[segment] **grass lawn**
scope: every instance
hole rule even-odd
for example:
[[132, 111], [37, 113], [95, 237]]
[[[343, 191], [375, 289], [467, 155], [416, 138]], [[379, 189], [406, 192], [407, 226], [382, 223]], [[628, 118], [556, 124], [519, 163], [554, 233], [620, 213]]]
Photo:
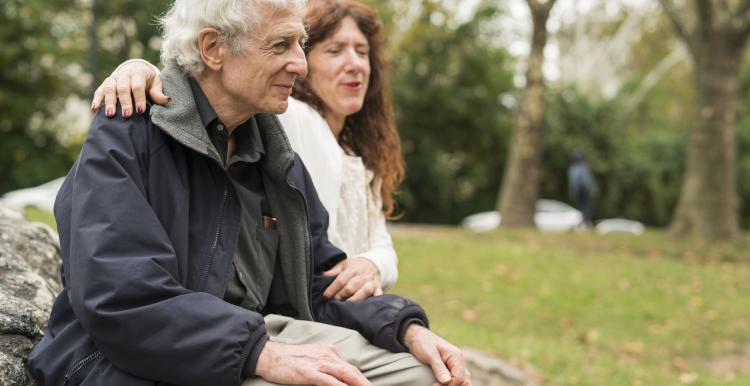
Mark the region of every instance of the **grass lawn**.
[[53, 230], [57, 231], [55, 219], [53, 214], [37, 207], [33, 206], [26, 206], [23, 211], [24, 216], [29, 220], [32, 221], [44, 223], [50, 226]]
[[545, 385], [635, 386], [640, 385], [701, 385], [750, 386], [750, 238], [729, 244], [711, 245], [690, 241], [676, 241], [657, 231], [641, 236], [599, 236], [592, 234], [544, 234], [528, 231], [501, 231], [479, 234], [448, 228], [414, 228], [406, 226], [393, 228], [394, 239], [400, 258], [400, 279], [394, 291], [416, 300], [428, 310], [434, 330], [460, 346], [475, 348], [521, 364], [532, 364], [541, 374]]

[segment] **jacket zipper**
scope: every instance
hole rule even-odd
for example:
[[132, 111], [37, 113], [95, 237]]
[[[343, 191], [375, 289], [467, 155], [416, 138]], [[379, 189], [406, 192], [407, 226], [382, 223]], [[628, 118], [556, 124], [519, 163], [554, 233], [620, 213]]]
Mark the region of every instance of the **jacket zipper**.
[[309, 310], [312, 321], [316, 321], [311, 297], [313, 290], [313, 277], [314, 263], [312, 253], [312, 247], [309, 226], [309, 215], [304, 194], [293, 184], [288, 179], [287, 182], [289, 186], [298, 193], [302, 201], [305, 214], [305, 218], [307, 226], [307, 232], [305, 232], [305, 239], [307, 246], [307, 255], [309, 263], [308, 270], [308, 293], [311, 295], [307, 297]]
[[73, 375], [74, 375], [84, 367], [95, 360], [103, 354], [99, 351], [97, 351], [78, 361], [65, 375], [64, 380], [64, 385], [67, 385]]
[[207, 283], [208, 275], [212, 267], [214, 258], [223, 226], [223, 219], [225, 210], [225, 206], [228, 196], [228, 191], [226, 185], [225, 187], [223, 197], [219, 210], [218, 217], [219, 220], [212, 245], [204, 271], [201, 277], [200, 285], [199, 287], [201, 291], [205, 290]]

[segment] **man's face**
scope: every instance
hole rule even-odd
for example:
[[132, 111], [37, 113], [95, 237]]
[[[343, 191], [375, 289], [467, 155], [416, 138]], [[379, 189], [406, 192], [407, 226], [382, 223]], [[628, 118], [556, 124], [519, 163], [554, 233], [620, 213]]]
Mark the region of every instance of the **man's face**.
[[248, 38], [250, 42], [248, 49], [238, 56], [228, 53], [224, 57], [222, 76], [222, 82], [227, 92], [240, 104], [249, 111], [257, 113], [263, 112], [277, 114], [283, 113], [288, 108], [288, 100], [296, 77], [305, 77], [307, 73], [307, 66], [302, 45], [306, 37], [302, 19], [285, 10], [274, 11], [263, 9], [258, 27], [253, 35]]

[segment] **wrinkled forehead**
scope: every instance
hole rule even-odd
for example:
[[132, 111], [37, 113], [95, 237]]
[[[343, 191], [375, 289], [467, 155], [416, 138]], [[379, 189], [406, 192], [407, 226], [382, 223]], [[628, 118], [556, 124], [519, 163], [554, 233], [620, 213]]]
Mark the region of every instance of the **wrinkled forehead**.
[[279, 7], [263, 6], [260, 11], [260, 22], [254, 34], [258, 40], [264, 41], [282, 38], [287, 39], [293, 38], [300, 39], [306, 39], [307, 35], [303, 22], [302, 13], [298, 12], [294, 7]]

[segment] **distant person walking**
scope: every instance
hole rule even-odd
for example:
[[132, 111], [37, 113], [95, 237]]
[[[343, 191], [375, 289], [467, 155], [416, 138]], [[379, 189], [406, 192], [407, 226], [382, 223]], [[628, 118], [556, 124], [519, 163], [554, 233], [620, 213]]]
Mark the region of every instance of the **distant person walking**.
[[568, 169], [568, 181], [569, 197], [576, 205], [583, 215], [583, 221], [581, 225], [585, 228], [589, 228], [593, 226], [593, 221], [594, 201], [598, 194], [598, 186], [597, 186], [590, 168], [585, 159], [585, 154], [581, 149], [576, 149], [571, 156], [571, 163]]

